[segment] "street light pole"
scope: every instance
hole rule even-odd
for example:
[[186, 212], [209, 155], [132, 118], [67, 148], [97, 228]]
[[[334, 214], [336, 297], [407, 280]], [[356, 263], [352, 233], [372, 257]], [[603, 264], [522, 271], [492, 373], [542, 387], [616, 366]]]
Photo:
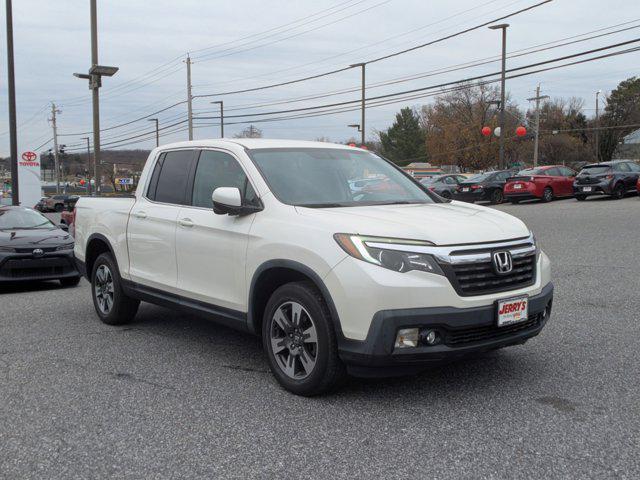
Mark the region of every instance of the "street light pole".
[[156, 144], [156, 147], [159, 147], [159, 122], [158, 118], [151, 118], [147, 120], [155, 122]]
[[193, 141], [193, 123], [192, 102], [193, 98], [192, 94], [191, 71], [191, 67], [192, 63], [189, 55], [187, 55], [185, 62], [187, 66], [187, 97], [188, 119], [188, 139]]
[[51, 107], [51, 119], [53, 133], [54, 153], [54, 162], [56, 185], [56, 193], [59, 194], [60, 182], [60, 172], [59, 149], [58, 145], [57, 124], [57, 114], [62, 112], [57, 109], [55, 103], [52, 102]]
[[12, 200], [12, 205], [19, 206], [18, 160], [17, 141], [16, 110], [15, 87], [14, 55], [12, 19], [12, 0], [6, 0], [6, 25], [7, 35], [8, 93], [9, 115], [10, 146], [11, 166]]
[[[89, 176], [91, 169], [91, 164], [90, 143], [90, 138], [88, 137], [82, 137], [83, 140], [86, 140], [87, 148], [87, 176]], [[95, 177], [95, 163], [94, 165], [94, 179]], [[91, 186], [90, 181], [88, 187], [90, 190]]]
[[98, 45], [97, 22], [97, 4], [96, 0], [90, 0], [91, 43], [91, 65], [88, 74], [74, 73], [76, 77], [89, 80], [89, 87], [92, 91], [93, 131], [94, 163], [96, 194], [100, 193], [100, 179], [97, 173], [97, 165], [101, 165], [100, 154], [100, 134], [99, 99], [99, 90], [102, 76], [112, 76], [118, 71], [118, 67], [104, 66], [98, 64]]
[[220, 120], [221, 138], [224, 138], [224, 116], [223, 101], [212, 101], [211, 104], [219, 104], [220, 106]]
[[350, 65], [351, 68], [361, 67], [361, 121], [360, 125], [361, 137], [361, 144], [364, 145], [365, 143], [365, 134], [366, 130], [365, 125], [365, 110], [366, 106], [365, 104], [366, 100], [365, 96], [366, 82], [366, 78], [365, 74], [366, 68], [366, 63], [358, 63]]
[[507, 29], [510, 24], [499, 24], [488, 27], [493, 30], [502, 30], [502, 58], [501, 81], [501, 94], [500, 113], [499, 124], [500, 128], [499, 147], [499, 168], [505, 168], [505, 163], [504, 159], [505, 153], [505, 100], [506, 94], [505, 90], [506, 78], [506, 47]]
[[599, 135], [599, 129], [600, 125], [599, 118], [599, 95], [603, 92], [599, 89], [596, 93], [596, 121], [595, 138], [596, 162], [599, 163], [600, 161]]

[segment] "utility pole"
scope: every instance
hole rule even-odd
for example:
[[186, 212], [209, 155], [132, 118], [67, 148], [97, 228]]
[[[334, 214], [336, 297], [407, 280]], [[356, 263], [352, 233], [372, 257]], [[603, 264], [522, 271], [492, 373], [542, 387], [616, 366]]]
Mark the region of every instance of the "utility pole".
[[155, 126], [156, 142], [156, 147], [159, 147], [159, 122], [158, 118], [151, 118], [147, 120], [155, 122]]
[[220, 120], [221, 138], [224, 138], [224, 116], [223, 101], [212, 101], [211, 104], [219, 104], [220, 106]]
[[535, 129], [534, 152], [533, 163], [534, 169], [538, 164], [539, 142], [540, 118], [540, 100], [548, 99], [550, 97], [547, 95], [540, 96], [540, 85], [538, 84], [536, 91], [536, 96], [528, 99], [528, 101], [536, 100], [535, 115]]
[[15, 88], [14, 56], [12, 18], [12, 0], [6, 0], [6, 23], [7, 37], [8, 91], [9, 117], [10, 143], [11, 169], [12, 197], [12, 205], [19, 206], [18, 160], [17, 141], [16, 111]]
[[365, 110], [366, 106], [365, 104], [366, 100], [365, 96], [366, 82], [366, 77], [365, 73], [366, 67], [366, 63], [363, 62], [350, 65], [350, 67], [361, 67], [361, 121], [360, 125], [361, 139], [361, 144], [364, 145], [365, 143], [365, 134], [366, 130], [365, 125]]
[[[118, 71], [118, 67], [104, 66], [98, 64], [98, 46], [97, 23], [97, 4], [96, 0], [90, 0], [91, 45], [91, 65], [88, 74], [74, 73], [76, 77], [89, 80], [89, 87], [92, 91], [93, 131], [94, 161], [94, 166], [101, 164], [100, 157], [100, 134], [99, 99], [99, 90], [102, 76], [112, 76]], [[96, 193], [100, 193], [100, 178], [96, 175], [95, 179]]]
[[192, 62], [188, 53], [185, 62], [187, 66], [187, 92], [188, 114], [188, 136], [189, 140], [193, 140], [193, 124], [192, 101], [193, 100], [192, 93], [191, 70], [191, 66]]
[[599, 134], [600, 123], [599, 118], [599, 95], [603, 92], [599, 89], [596, 93], [596, 121], [595, 138], [596, 162], [599, 163], [600, 161]]
[[56, 185], [56, 193], [59, 194], [60, 184], [60, 173], [59, 156], [59, 152], [57, 132], [57, 119], [56, 115], [62, 112], [57, 109], [55, 103], [51, 102], [51, 116], [50, 120], [52, 124], [53, 133], [54, 151], [54, 162]]
[[489, 29], [496, 30], [502, 29], [502, 59], [501, 82], [501, 94], [500, 111], [499, 124], [500, 128], [499, 147], [499, 168], [506, 168], [504, 157], [505, 157], [505, 112], [506, 94], [505, 90], [506, 78], [506, 49], [507, 29], [510, 24], [501, 24], [490, 26]]
[[[90, 143], [90, 138], [88, 137], [84, 137], [81, 139], [86, 140], [87, 148], [87, 177], [89, 176], [91, 169], [91, 164]], [[95, 177], [96, 171], [95, 162], [94, 165], [94, 179]], [[90, 191], [91, 187], [91, 186], [90, 182], [88, 182], [88, 188]]]

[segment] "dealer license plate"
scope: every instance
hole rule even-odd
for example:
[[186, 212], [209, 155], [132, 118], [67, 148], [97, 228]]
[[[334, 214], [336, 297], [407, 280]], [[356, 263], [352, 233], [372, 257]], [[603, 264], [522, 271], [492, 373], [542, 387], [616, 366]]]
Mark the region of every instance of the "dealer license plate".
[[583, 187], [582, 190], [584, 192], [590, 192], [592, 191], [592, 187]]
[[514, 189], [521, 189], [522, 187], [522, 185], [520, 184], [514, 184]]
[[468, 192], [470, 190], [469, 187], [463, 187], [462, 190], [462, 192]]
[[528, 297], [524, 296], [525, 297], [520, 297], [501, 300], [498, 301], [497, 310], [497, 323], [498, 327], [506, 326], [521, 322], [526, 321], [528, 317]]

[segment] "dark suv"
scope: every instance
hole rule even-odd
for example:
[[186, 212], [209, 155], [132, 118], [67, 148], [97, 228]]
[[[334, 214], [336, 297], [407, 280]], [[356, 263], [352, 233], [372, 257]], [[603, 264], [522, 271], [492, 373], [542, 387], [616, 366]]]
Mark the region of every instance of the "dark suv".
[[621, 199], [628, 193], [635, 192], [637, 183], [640, 176], [640, 166], [634, 162], [629, 160], [616, 160], [614, 161], [592, 164], [584, 166], [573, 183], [574, 193], [577, 200], [582, 201], [591, 195], [609, 195], [616, 199]]
[[454, 191], [452, 199], [470, 202], [483, 201], [488, 201], [494, 204], [501, 204], [504, 200], [504, 188], [506, 181], [518, 172], [514, 170], [506, 170], [502, 171], [492, 171], [474, 176], [460, 183]]

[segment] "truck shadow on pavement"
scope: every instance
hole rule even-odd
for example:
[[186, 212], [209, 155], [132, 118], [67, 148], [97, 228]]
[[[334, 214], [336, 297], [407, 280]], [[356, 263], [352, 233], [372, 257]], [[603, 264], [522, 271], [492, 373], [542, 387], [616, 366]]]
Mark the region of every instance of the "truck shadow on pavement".
[[[314, 399], [324, 401], [339, 398], [367, 398], [371, 400], [400, 396], [407, 397], [415, 396], [422, 403], [425, 395], [448, 398], [456, 392], [465, 396], [491, 386], [495, 387], [495, 394], [500, 395], [503, 388], [518, 388], [544, 377], [546, 369], [542, 357], [530, 353], [536, 342], [536, 338], [524, 345], [475, 355], [448, 363], [429, 366], [421, 373], [407, 376], [380, 378], [362, 378], [350, 377], [334, 392]], [[201, 317], [182, 313], [143, 303], [134, 322], [126, 326], [142, 335], [162, 336], [165, 342], [177, 343], [179, 348], [196, 349], [212, 363], [212, 368], [221, 368], [229, 372], [229, 376], [253, 375], [252, 381], [263, 383], [265, 388], [288, 395], [277, 383], [270, 371], [259, 337], [233, 330]]]
[[64, 287], [57, 281], [53, 280], [51, 281], [27, 282], [21, 282], [2, 284], [0, 282], [0, 294], [11, 293], [26, 293], [44, 291], [59, 290], [63, 291], [72, 289], [77, 287]]

